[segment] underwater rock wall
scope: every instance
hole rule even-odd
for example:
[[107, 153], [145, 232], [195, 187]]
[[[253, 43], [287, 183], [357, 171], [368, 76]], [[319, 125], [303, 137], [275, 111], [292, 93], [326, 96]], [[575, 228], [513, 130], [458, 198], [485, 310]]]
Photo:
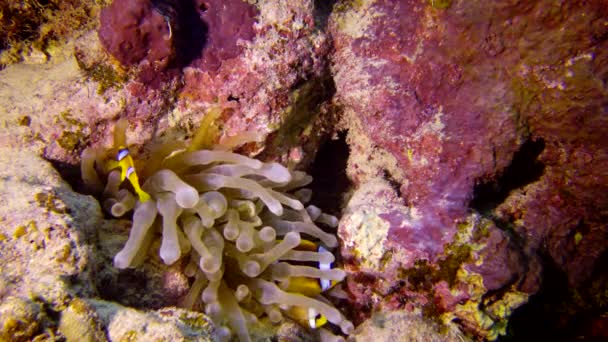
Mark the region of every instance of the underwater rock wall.
[[[313, 1], [277, 2], [260, 2], [256, 7], [242, 0], [175, 2], [141, 0], [131, 3], [126, 8], [122, 1], [115, 1], [102, 12], [99, 36], [103, 45], [134, 76], [126, 82], [127, 95], [124, 110], [133, 121], [142, 125], [142, 142], [149, 139], [150, 134], [169, 131], [168, 139], [191, 134], [209, 107], [220, 106], [223, 110], [223, 139], [244, 131], [257, 131], [259, 143], [267, 139], [267, 143], [248, 146], [250, 152], [259, 153], [266, 148], [266, 155], [286, 161], [291, 158], [295, 164], [305, 158], [309, 160], [321, 135], [318, 130], [325, 124], [315, 115], [321, 106], [329, 100], [333, 91], [328, 74], [327, 55], [330, 47], [325, 33], [314, 29]], [[302, 145], [308, 146], [309, 153], [303, 153]], [[139, 23], [137, 27], [132, 26], [134, 21]], [[145, 34], [149, 29], [155, 34]]]
[[126, 66], [136, 65], [140, 63], [153, 64], [156, 71], [161, 71], [166, 68], [174, 54], [173, 38], [170, 26], [171, 24], [164, 16], [162, 12], [154, 6], [152, 1], [142, 0], [135, 1], [114, 1], [101, 11], [100, 18], [99, 38], [104, 47], [122, 64]]
[[[599, 209], [608, 206], [605, 147], [606, 111], [607, 6], [605, 2], [497, 1], [369, 1], [336, 5], [329, 21], [335, 49], [332, 69], [335, 75], [337, 102], [343, 105], [351, 153], [347, 172], [358, 188], [340, 225], [347, 262], [354, 274], [351, 282], [359, 301], [373, 307], [391, 298], [404, 305], [419, 296], [418, 306], [455, 314], [467, 328], [489, 338], [496, 338], [495, 329], [504, 332], [504, 320], [486, 304], [503, 301], [508, 312], [525, 302], [527, 296], [539, 290], [541, 270], [538, 253], [546, 253], [568, 276], [573, 286], [587, 280], [607, 245], [605, 215]], [[370, 185], [381, 176], [391, 183], [369, 194]], [[477, 291], [495, 291], [480, 303]], [[479, 220], [469, 213], [479, 212], [490, 221]], [[362, 207], [356, 199], [360, 196], [367, 202]], [[458, 268], [455, 279], [447, 271]], [[472, 237], [462, 233], [472, 227]], [[448, 279], [448, 288], [437, 281]], [[473, 276], [482, 282], [475, 288]]]
[[[64, 47], [32, 46], [30, 65], [17, 64], [0, 71], [1, 144], [21, 147], [6, 153], [20, 158], [1, 160], [16, 167], [6, 169], [0, 190], [15, 201], [2, 212], [3, 278], [0, 288], [7, 328], [20, 319], [27, 324], [16, 327], [25, 340], [61, 328], [63, 336], [79, 336], [72, 327], [94, 320], [89, 330], [97, 333], [102, 323], [111, 338], [146, 336], [145, 328], [132, 333], [111, 316], [157, 323], [175, 316], [184, 319], [159, 330], [159, 336], [185, 337], [210, 330], [204, 316], [160, 309], [141, 314], [116, 304], [75, 298], [90, 296], [96, 286], [101, 295], [138, 308], [155, 309], [177, 303], [190, 286], [177, 267], [165, 269], [154, 259], [132, 275], [112, 268], [109, 261], [125, 240], [129, 221], [104, 221], [91, 199], [75, 194], [33, 154], [42, 155], [71, 180], [84, 147], [107, 145], [116, 118], [129, 119], [131, 152], [137, 157], [148, 158], [150, 143], [180, 141], [191, 138], [210, 108], [222, 108], [220, 142], [244, 132], [256, 132], [257, 137], [240, 151], [292, 167], [305, 165], [313, 159], [320, 142], [338, 130], [346, 130], [350, 152], [346, 172], [354, 187], [347, 197], [339, 230], [343, 261], [349, 274], [344, 287], [352, 307], [344, 312], [362, 325], [353, 336], [369, 336], [377, 328], [394, 337], [408, 333], [393, 327], [423, 324], [436, 339], [462, 339], [459, 334], [439, 336], [427, 318], [458, 322], [472, 337], [493, 339], [505, 333], [509, 317], [541, 288], [544, 261], [564, 272], [573, 287], [585, 287], [597, 273], [608, 244], [605, 209], [608, 205], [607, 115], [608, 11], [605, 1], [393, 1], [371, 0], [335, 2], [326, 28], [319, 1], [210, 1], [116, 0], [102, 12], [98, 31], [80, 35]], [[99, 223], [96, 233], [81, 239], [88, 226], [71, 216], [83, 214]], [[280, 327], [277, 334], [307, 336], [300, 327]], [[33, 183], [26, 178], [42, 172], [51, 182]], [[410, 314], [383, 315], [387, 310], [409, 310]], [[98, 243], [99, 250], [89, 255], [89, 243]], [[12, 176], [30, 175], [16, 184]], [[35, 166], [21, 168], [22, 158]], [[32, 253], [45, 263], [32, 263]], [[98, 1], [90, 13], [98, 14]], [[375, 309], [382, 314], [368, 318]], [[606, 300], [599, 295], [596, 306]]]

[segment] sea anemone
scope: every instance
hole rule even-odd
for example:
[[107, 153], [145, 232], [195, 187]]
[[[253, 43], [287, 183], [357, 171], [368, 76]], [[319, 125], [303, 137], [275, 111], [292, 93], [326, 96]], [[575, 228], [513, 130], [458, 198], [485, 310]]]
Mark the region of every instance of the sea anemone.
[[[317, 330], [323, 340], [337, 339], [323, 323], [329, 322], [346, 334], [352, 333], [353, 325], [324, 297], [334, 285], [345, 278], [345, 271], [330, 266], [335, 260], [331, 251], [338, 243], [335, 235], [324, 231], [337, 227], [338, 219], [311, 205], [306, 206], [313, 192], [306, 187], [313, 178], [302, 171], [290, 170], [277, 163], [260, 161], [227, 150], [225, 145], [210, 149], [212, 119], [205, 122], [190, 147], [182, 150], [159, 152], [151, 157], [149, 175], [140, 188], [135, 167], [126, 147], [126, 120], [118, 121], [114, 131], [114, 146], [106, 150], [89, 148], [83, 152], [81, 168], [84, 182], [101, 193], [104, 208], [113, 216], [120, 217], [133, 209], [133, 223], [126, 245], [114, 256], [114, 266], [118, 268], [134, 267], [141, 263], [152, 240], [161, 232], [160, 257], [167, 266], [183, 258], [188, 260], [184, 272], [193, 279], [190, 290], [181, 303], [185, 308], [200, 305], [216, 324], [218, 336], [227, 340], [233, 333], [242, 341], [250, 341], [247, 325], [266, 315], [273, 324], [282, 321], [285, 315]], [[213, 111], [206, 117], [218, 116]], [[201, 145], [209, 149], [196, 149]], [[231, 146], [237, 145], [232, 138]]]

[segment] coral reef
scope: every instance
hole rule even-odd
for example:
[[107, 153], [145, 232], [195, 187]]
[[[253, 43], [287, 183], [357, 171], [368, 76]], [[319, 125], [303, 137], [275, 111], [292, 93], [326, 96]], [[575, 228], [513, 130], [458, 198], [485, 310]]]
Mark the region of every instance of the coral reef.
[[3, 272], [0, 276], [0, 295], [26, 298], [40, 294], [51, 308], [61, 308], [70, 297], [71, 291], [63, 279], [72, 277], [82, 283], [80, 290], [82, 294], [90, 294], [94, 292], [92, 280], [86, 270], [89, 260], [90, 249], [85, 242], [93, 233], [95, 227], [101, 225], [102, 215], [96, 202], [89, 197], [75, 193], [51, 165], [37, 155], [22, 149], [2, 148], [0, 161], [4, 167], [0, 172], [1, 179], [0, 216], [2, 220], [0, 235], [0, 268]]
[[[476, 335], [492, 339], [505, 332], [507, 321], [513, 310], [527, 301], [530, 294], [538, 290], [539, 260], [527, 260], [508, 234], [497, 228], [493, 222], [478, 215], [470, 215], [458, 225], [453, 242], [442, 246], [428, 247], [438, 242], [431, 236], [427, 236], [419, 226], [421, 219], [417, 212], [405, 206], [389, 182], [382, 180], [375, 180], [361, 185], [351, 198], [346, 208], [339, 227], [339, 235], [343, 242], [342, 255], [349, 273], [354, 274], [346, 280], [349, 293], [354, 297], [353, 304], [357, 310], [357, 321], [365, 320], [370, 307], [386, 310], [406, 309], [411, 310], [421, 309], [427, 316], [447, 322], [457, 317], [467, 329]], [[431, 261], [427, 250], [443, 248], [443, 254], [435, 261]], [[408, 233], [413, 236], [405, 246], [393, 237]]]
[[[327, 134], [336, 120], [328, 106], [334, 87], [328, 72], [327, 57], [330, 45], [326, 35], [314, 27], [313, 1], [301, 1], [285, 3], [263, 2], [253, 7], [239, 0], [187, 11], [182, 8], [170, 20], [174, 29], [170, 41], [163, 41], [158, 44], [170, 44], [173, 52], [159, 64], [151, 57], [145, 57], [133, 65], [120, 65], [119, 54], [99, 39], [108, 35], [117, 47], [128, 42], [143, 49], [152, 47], [146, 37], [167, 38], [167, 19], [162, 16], [168, 9], [156, 7], [166, 2], [115, 2], [104, 10], [106, 17], [97, 32], [89, 32], [71, 39], [59, 57], [53, 54], [53, 62], [37, 67], [17, 63], [1, 75], [5, 81], [0, 90], [7, 100], [0, 105], [7, 114], [6, 121], [16, 129], [2, 132], [5, 143], [24, 143], [41, 152], [47, 159], [76, 166], [82, 149], [89, 144], [102, 144], [111, 136], [108, 121], [122, 114], [135, 124], [134, 144], [142, 146], [151, 139], [167, 141], [190, 138], [209, 108], [219, 105], [223, 108], [220, 141], [245, 132], [259, 132], [259, 139], [241, 148], [249, 154], [263, 154], [264, 158], [280, 161], [287, 166], [310, 162], [319, 143]], [[126, 22], [132, 19], [123, 8], [139, 4], [145, 7], [149, 16], [160, 16], [162, 24], [150, 34], [136, 37], [127, 35]], [[178, 31], [180, 25], [188, 26], [190, 20], [204, 26], [202, 37], [187, 37], [187, 30]], [[181, 40], [188, 40], [188, 56], [179, 55]], [[26, 115], [32, 121], [26, 126], [17, 125]], [[222, 62], [212, 67], [205, 61], [218, 59]], [[65, 120], [61, 114], [68, 111], [73, 121]], [[150, 56], [166, 55], [153, 49]], [[33, 100], [29, 103], [19, 101], [23, 96]], [[40, 80], [47, 74], [50, 84]], [[144, 23], [149, 17], [136, 17]], [[230, 28], [226, 23], [242, 25]]]
[[149, 0], [137, 0], [135, 1], [113, 1], [111, 5], [103, 9], [100, 14], [100, 21], [99, 38], [104, 47], [121, 63], [127, 66], [138, 64], [142, 62], [149, 64], [155, 70], [164, 70], [171, 61], [174, 52], [173, 37], [171, 29], [171, 25], [160, 10]]
[[356, 340], [374, 341], [389, 341], [393, 340], [404, 341], [426, 341], [433, 342], [446, 341], [444, 342], [459, 341], [464, 342], [470, 340], [460, 332], [455, 327], [447, 328], [428, 319], [423, 317], [419, 314], [401, 310], [384, 313], [377, 313], [358, 327], [353, 335]]
[[[324, 279], [316, 261], [279, 260], [251, 279], [264, 262], [257, 257], [299, 234], [301, 243], [282, 257], [338, 259], [348, 276], [329, 292], [345, 300], [331, 302], [359, 327], [349, 335], [355, 338], [421, 336], [426, 340], [467, 339], [451, 329], [461, 329], [475, 339], [523, 339], [574, 339], [605, 336], [606, 272], [602, 269], [608, 246], [605, 209], [608, 205], [606, 88], [608, 8], [603, 1], [454, 1], [372, 0], [350, 1], [141, 0], [37, 1], [0, 1], [0, 146], [19, 146], [0, 150], [0, 257], [0, 339], [34, 340], [78, 337], [100, 340], [212, 340], [214, 328], [204, 311], [218, 324], [220, 333], [237, 332], [245, 319], [252, 339], [335, 339], [338, 328], [311, 331], [306, 311], [259, 302], [317, 300], [319, 281], [278, 282], [278, 290], [305, 295], [294, 298], [276, 290], [270, 281], [291, 272], [311, 272]], [[111, 166], [120, 146], [109, 141], [117, 117], [129, 120], [132, 158]], [[94, 198], [76, 193], [84, 189], [77, 166], [86, 146], [113, 148], [87, 150], [88, 183], [98, 185], [107, 218]], [[311, 191], [276, 186], [277, 173], [295, 180], [313, 159], [313, 199], [305, 202]], [[309, 204], [342, 217], [337, 228], [341, 255], [318, 251], [319, 245], [334, 245], [333, 220]], [[223, 146], [223, 154], [188, 152], [168, 156], [189, 140], [200, 147]], [[184, 166], [183, 156], [210, 157], [233, 158], [206, 165]], [[302, 232], [318, 213], [319, 240], [310, 245]], [[320, 143], [338, 131], [337, 149], [315, 158]], [[265, 225], [274, 227], [279, 239], [259, 248]], [[238, 304], [213, 300], [227, 290], [213, 278], [220, 275]], [[221, 263], [211, 254], [220, 240], [206, 225], [212, 225], [224, 243]], [[282, 201], [296, 198], [310, 211], [295, 210]], [[224, 214], [197, 206], [208, 203], [222, 206]], [[328, 311], [313, 324], [332, 317], [331, 307], [316, 307]], [[271, 324], [281, 316], [297, 318], [278, 325]], [[198, 127], [210, 127], [209, 134], [197, 135]], [[153, 221], [141, 241], [146, 219]], [[132, 165], [140, 179], [126, 174]], [[107, 172], [116, 165], [124, 174]], [[190, 180], [190, 172], [207, 175]], [[180, 304], [196, 310], [172, 308]]]
[[[608, 127], [605, 114], [606, 36], [606, 6], [600, 2], [572, 2], [559, 4], [549, 1], [488, 2], [392, 1], [372, 0], [337, 4], [328, 22], [335, 49], [332, 68], [336, 85], [336, 102], [344, 107], [343, 127], [348, 130], [350, 153], [347, 172], [357, 188], [341, 224], [339, 235], [345, 240], [346, 268], [355, 273], [348, 282], [359, 302], [371, 307], [395, 304], [425, 308], [432, 317], [451, 312], [473, 335], [495, 338], [506, 331], [506, 320], [512, 311], [540, 289], [543, 253], [566, 273], [572, 286], [581, 286], [596, 272], [607, 245], [604, 209], [608, 203], [606, 196], [606, 168], [605, 137], [601, 134]], [[370, 190], [380, 177], [389, 182], [376, 192]], [[491, 310], [485, 300], [497, 304]]]
[[99, 317], [96, 313], [94, 308], [87, 302], [79, 298], [76, 298], [71, 301], [69, 305], [62, 313], [59, 324], [58, 331], [69, 341], [75, 341], [79, 340], [84, 341], [96, 341], [103, 342], [107, 341], [106, 336], [103, 331]]
[[40, 332], [41, 328], [41, 323], [44, 319], [44, 315], [41, 311], [40, 304], [17, 297], [8, 297], [3, 299], [2, 304], [0, 304], [0, 339], [4, 341], [16, 341], [18, 342], [30, 340]]
[[[155, 341], [191, 341], [204, 342], [213, 341], [213, 325], [204, 314], [173, 307], [153, 311], [143, 312], [114, 303], [96, 299], [88, 299], [86, 300], [77, 300], [71, 303], [68, 309], [70, 314], [62, 318], [60, 328], [63, 335], [68, 336], [78, 333], [85, 327], [87, 332], [95, 331], [95, 327], [89, 328], [90, 323], [107, 328], [107, 335], [94, 341], [103, 341], [105, 337], [110, 341], [140, 340]], [[83, 340], [83, 335], [77, 340]]]
[[[128, 5], [147, 10], [135, 11], [127, 18], [124, 2], [116, 1], [105, 10], [99, 33], [101, 40], [115, 42], [111, 44], [104, 43], [109, 53], [122, 62], [135, 76], [125, 86], [128, 95], [124, 111], [127, 117], [142, 125], [141, 143], [149, 139], [152, 132], [159, 134], [167, 132], [167, 139], [189, 137], [208, 109], [218, 105], [224, 109], [221, 140], [246, 131], [260, 132], [260, 140], [243, 147], [249, 152], [290, 163], [310, 162], [318, 143], [331, 123], [327, 108], [328, 101], [334, 90], [328, 71], [327, 57], [330, 46], [326, 35], [315, 27], [313, 15], [313, 1], [308, 0], [285, 2], [260, 2], [253, 5], [243, 0], [192, 2], [193, 8], [185, 8], [187, 1], [180, 5], [141, 0]], [[139, 34], [130, 24], [133, 15], [141, 24], [154, 20], [165, 20], [162, 26], [146, 25], [147, 29], [154, 30], [150, 35]], [[172, 62], [153, 67], [155, 56], [165, 54], [167, 44], [173, 45]], [[127, 50], [121, 45], [133, 45], [150, 55], [126, 54]], [[166, 34], [167, 26], [173, 27], [171, 39]], [[133, 57], [138, 61], [127, 61]]]
[[0, 236], [0, 340], [13, 341], [26, 341], [46, 339], [56, 334], [58, 314], [66, 308], [74, 296], [91, 296], [95, 294], [95, 280], [89, 269], [93, 248], [88, 244], [96, 229], [104, 226], [103, 218], [97, 202], [91, 197], [75, 193], [50, 163], [30, 151], [24, 149], [1, 147], [0, 152]]
[[[230, 110], [225, 118], [223, 138], [245, 131], [259, 131], [266, 143], [252, 144], [246, 147], [247, 151], [280, 160], [285, 164], [310, 161], [326, 127], [331, 123], [329, 115], [324, 115], [326, 105], [333, 92], [333, 84], [328, 75], [327, 56], [330, 50], [329, 38], [321, 31], [315, 29], [312, 10], [315, 2], [309, 0], [284, 2], [258, 2], [255, 9], [235, 11], [231, 7], [239, 8], [243, 6], [239, 0], [235, 0], [219, 6], [212, 0], [202, 18], [209, 24], [208, 45], [203, 49], [201, 57], [193, 60], [184, 70], [184, 87], [180, 92], [179, 113], [182, 118], [194, 118], [211, 105], [217, 104]], [[222, 22], [236, 26], [213, 25]], [[221, 38], [226, 35], [234, 35], [229, 39]], [[219, 56], [223, 57], [220, 63], [216, 62]]]
[[[204, 41], [205, 45], [201, 52], [196, 51], [201, 56], [192, 56], [193, 60], [191, 66], [203, 71], [218, 71], [222, 64], [239, 56], [243, 51], [246, 45], [246, 42], [250, 42], [255, 36], [254, 26], [259, 12], [256, 7], [242, 0], [231, 0], [227, 1], [213, 0], [207, 1], [196, 1], [197, 5], [202, 12], [200, 16], [207, 29], [207, 36]], [[187, 42], [191, 44], [191, 40]]]
[[97, 14], [106, 1], [67, 1], [59, 0], [41, 1], [35, 0], [11, 1], [2, 0], [0, 4], [0, 68], [19, 61], [36, 64], [44, 63], [57, 54], [61, 54], [61, 47], [66, 41], [92, 28]]
[[[82, 173], [85, 183], [103, 193], [105, 209], [117, 218], [134, 209], [133, 224], [126, 245], [114, 256], [114, 265], [119, 268], [133, 267], [141, 262], [157, 230], [162, 232], [158, 255], [166, 265], [171, 265], [182, 259], [186, 259], [185, 273], [193, 279], [191, 289], [181, 302], [186, 307], [202, 306], [217, 326], [218, 336], [223, 339], [235, 334], [241, 340], [250, 340], [247, 324], [266, 314], [273, 323], [281, 322], [285, 315], [314, 328], [319, 328], [327, 321], [339, 327], [344, 334], [349, 334], [354, 326], [322, 294], [345, 277], [344, 271], [330, 267], [336, 258], [328, 251], [338, 246], [336, 237], [318, 226], [335, 228], [339, 222], [336, 217], [325, 214], [314, 205], [304, 206], [311, 198], [311, 190], [304, 187], [313, 180], [302, 171], [290, 171], [277, 163], [266, 163], [224, 150], [226, 146], [218, 145], [216, 150], [201, 149], [211, 147], [204, 143], [212, 122], [202, 128], [187, 149], [159, 151], [151, 156], [157, 160], [141, 164], [151, 176], [140, 187], [133, 161], [126, 147], [126, 121], [122, 120], [115, 125], [114, 146], [107, 151], [88, 148], [82, 154]], [[119, 187], [127, 178], [136, 193]], [[319, 333], [330, 336], [334, 334], [322, 327]], [[107, 182], [101, 181], [98, 176], [107, 177]]]

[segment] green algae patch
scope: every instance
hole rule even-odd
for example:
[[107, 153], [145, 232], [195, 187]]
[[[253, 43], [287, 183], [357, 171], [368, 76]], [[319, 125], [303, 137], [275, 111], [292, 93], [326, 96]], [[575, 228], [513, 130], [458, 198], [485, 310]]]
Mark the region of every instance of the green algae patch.
[[72, 249], [70, 245], [68, 244], [64, 244], [59, 251], [58, 251], [56, 255], [56, 259], [61, 262], [63, 262], [67, 261], [72, 254]]
[[470, 259], [472, 248], [467, 245], [460, 245], [462, 246], [452, 247], [450, 253], [446, 258], [438, 262], [440, 268], [437, 276], [441, 280], [446, 280], [451, 288], [456, 283], [458, 271], [464, 263]]
[[309, 81], [293, 92], [290, 99], [291, 104], [285, 111], [283, 115], [284, 121], [277, 133], [273, 142], [275, 148], [281, 145], [287, 145], [292, 146], [298, 144], [302, 135], [309, 135], [311, 132], [311, 128], [319, 112], [319, 105], [328, 99], [332, 91], [328, 89], [330, 80], [328, 79], [314, 79]]
[[67, 109], [65, 110], [59, 114], [59, 118], [69, 125], [76, 129], [83, 129], [86, 125], [85, 123], [81, 121], [74, 118], [71, 109]]
[[87, 136], [86, 132], [87, 130], [87, 125], [83, 122], [75, 118], [74, 117], [70, 109], [66, 109], [54, 118], [54, 122], [64, 128], [57, 140], [57, 144], [66, 151], [75, 152], [79, 150], [82, 145], [86, 144]]
[[122, 342], [133, 342], [138, 340], [138, 335], [136, 331], [132, 330], [130, 330], [121, 337], [119, 341]]
[[459, 318], [474, 324], [478, 330], [483, 331], [484, 338], [490, 341], [496, 340], [500, 336], [506, 334], [507, 330], [508, 320], [514, 310], [524, 304], [528, 301], [529, 295], [518, 291], [505, 293], [501, 299], [491, 303], [482, 303], [470, 300], [463, 304], [459, 304], [454, 311]]
[[[287, 102], [289, 105], [285, 108], [281, 114], [281, 118], [276, 122], [272, 122], [268, 125], [268, 129], [272, 132], [269, 137], [269, 141], [265, 153], [269, 155], [280, 155], [285, 153], [294, 147], [298, 147], [314, 145], [323, 135], [323, 133], [331, 123], [331, 114], [327, 114], [323, 109], [323, 105], [328, 103], [335, 92], [335, 88], [331, 79], [327, 77], [322, 77], [309, 80], [296, 89], [292, 91]], [[291, 162], [286, 167], [291, 168], [296, 167], [297, 162]], [[321, 117], [327, 118], [327, 120], [320, 120]]]
[[13, 232], [13, 238], [18, 239], [23, 236], [26, 235], [27, 232], [25, 226], [18, 226]]
[[24, 236], [29, 232], [34, 232], [38, 231], [37, 225], [35, 221], [31, 220], [25, 225], [21, 225], [16, 227], [13, 232], [12, 236], [14, 239], [18, 239]]
[[81, 135], [76, 132], [64, 131], [56, 142], [64, 149], [68, 151], [72, 151], [75, 150], [81, 140]]
[[[445, 246], [445, 257], [438, 261], [436, 265], [429, 264], [427, 260], [417, 260], [412, 268], [401, 270], [400, 278], [407, 279], [416, 291], [432, 291], [433, 284], [443, 280], [447, 282], [450, 287], [454, 286], [460, 279], [458, 275], [464, 263], [470, 261], [472, 256], [472, 252], [482, 247], [471, 243], [471, 237], [482, 228], [475, 224], [470, 222], [458, 224], [458, 231], [453, 243]], [[483, 235], [487, 235], [487, 227], [485, 227], [486, 232], [477, 233]]]
[[99, 323], [99, 320], [95, 311], [87, 302], [78, 298], [73, 299], [67, 308], [61, 312], [61, 316], [59, 324], [58, 331], [69, 341], [98, 342], [106, 341], [105, 333], [103, 331]]
[[485, 311], [493, 317], [499, 320], [502, 326], [503, 334], [505, 333], [504, 328], [506, 328], [507, 319], [510, 317], [514, 310], [527, 302], [529, 297], [529, 294], [517, 291], [513, 291], [504, 294], [502, 298], [487, 305]]
[[43, 315], [41, 311], [40, 305], [30, 300], [18, 297], [10, 297], [4, 298], [0, 307], [0, 341], [13, 341], [18, 342], [25, 341], [29, 341], [40, 332]]
[[190, 311], [185, 311], [179, 316], [179, 320], [185, 324], [189, 327], [193, 329], [199, 329], [207, 331], [214, 325], [206, 316]]
[[17, 124], [20, 126], [26, 126], [26, 127], [30, 126], [31, 122], [31, 117], [27, 115], [24, 115], [17, 120]]
[[337, 26], [337, 30], [355, 39], [363, 37], [366, 33], [367, 29], [371, 26], [375, 19], [380, 17], [384, 14], [378, 12], [374, 7], [375, 0], [351, 0], [349, 1], [341, 1], [336, 3], [332, 15]]
[[435, 276], [436, 269], [429, 264], [427, 260], [417, 260], [412, 268], [405, 269], [401, 270], [400, 274], [400, 278], [408, 281], [410, 285], [416, 291], [431, 291], [433, 283]]
[[122, 73], [115, 70], [113, 66], [104, 62], [96, 61], [87, 64], [82, 56], [82, 53], [76, 53], [74, 55], [77, 63], [84, 76], [88, 79], [98, 83], [97, 95], [101, 95], [111, 88], [119, 88], [122, 84], [126, 82], [128, 78]]
[[423, 316], [433, 320], [437, 320], [447, 324], [455, 319], [463, 321], [477, 334], [491, 341], [506, 333], [508, 321], [514, 310], [527, 302], [529, 296], [510, 286], [505, 287], [501, 292], [488, 297], [488, 291], [485, 286], [483, 276], [467, 270], [463, 265], [473, 263], [478, 265], [483, 263], [483, 253], [478, 253], [486, 247], [486, 241], [490, 236], [494, 225], [493, 221], [478, 215], [472, 215], [464, 222], [458, 224], [456, 234], [452, 243], [448, 244], [444, 247], [444, 257], [435, 263], [431, 263], [426, 260], [419, 260], [409, 269], [401, 270], [400, 276], [409, 284], [409, 288], [415, 291], [425, 293], [428, 298], [436, 298], [434, 286], [444, 280], [455, 295], [462, 293], [458, 284], [466, 285], [467, 300], [457, 305], [453, 311], [446, 313], [441, 312], [436, 304], [432, 301], [422, 307]]
[[59, 214], [63, 214], [68, 213], [68, 209], [63, 201], [53, 192], [41, 192], [35, 194], [34, 197], [35, 200], [38, 205], [39, 206], [47, 210], [47, 211]]
[[46, 62], [55, 52], [60, 50], [67, 40], [95, 26], [99, 11], [110, 1], [102, 0], [88, 0], [84, 1], [68, 0], [49, 0], [45, 1], [31, 0], [24, 0], [20, 1], [0, 1], [0, 67], [24, 60], [39, 63]]
[[443, 259], [438, 262], [436, 266], [431, 264], [426, 260], [417, 260], [412, 268], [400, 270], [400, 278], [408, 281], [415, 291], [424, 291], [431, 292], [434, 284], [443, 280], [447, 282], [451, 287], [457, 283], [458, 277], [458, 273], [461, 268], [462, 264], [469, 260], [471, 255], [472, 247], [465, 245], [453, 247], [448, 255]]
[[427, 0], [429, 5], [435, 9], [446, 9], [450, 7], [452, 2], [452, 0]]

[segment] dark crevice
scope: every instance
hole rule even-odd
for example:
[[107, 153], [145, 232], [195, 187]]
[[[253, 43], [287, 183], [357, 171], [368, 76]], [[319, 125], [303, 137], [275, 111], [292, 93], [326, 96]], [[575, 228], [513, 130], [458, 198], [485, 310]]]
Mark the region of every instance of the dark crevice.
[[[327, 113], [324, 109], [330, 102], [335, 92], [335, 85], [328, 69], [322, 76], [305, 80], [301, 79], [292, 87], [290, 99], [291, 104], [286, 113], [284, 122], [278, 130], [270, 134], [266, 141], [266, 150], [258, 156], [259, 159], [266, 160], [274, 156], [286, 153], [293, 147], [302, 147], [307, 153], [314, 148], [308, 143], [313, 141], [306, 137], [306, 131], [311, 128], [322, 135], [325, 135], [320, 132], [328, 132], [333, 130], [332, 126], [334, 122], [333, 117], [332, 108]], [[315, 139], [314, 144], [318, 144]]]
[[[60, 175], [63, 180], [70, 185], [73, 191], [80, 194], [94, 196], [102, 207], [103, 202], [101, 199], [99, 194], [92, 191], [90, 187], [85, 184], [82, 178], [80, 163], [76, 165], [48, 158], [45, 158]], [[105, 220], [117, 220], [118, 218], [114, 217], [106, 210], [101, 210]], [[128, 188], [132, 193], [134, 191], [130, 183], [124, 182], [122, 186]], [[120, 219], [130, 219], [133, 213], [129, 212]]]
[[402, 197], [401, 188], [401, 183], [395, 179], [392, 175], [388, 170], [384, 170], [383, 175], [384, 173], [384, 179], [388, 181], [390, 185], [395, 191], [398, 197], [400, 198]]
[[207, 44], [209, 27], [201, 18], [201, 14], [207, 11], [208, 7], [205, 3], [197, 4], [197, 1], [191, 0], [167, 1], [169, 0], [154, 0], [153, 4], [171, 25], [175, 35], [175, 48], [179, 55], [177, 63], [178, 67], [189, 65], [193, 61], [201, 57], [203, 49]]
[[567, 276], [552, 260], [549, 255], [543, 255], [543, 282], [540, 291], [531, 297], [527, 304], [515, 310], [509, 321], [506, 335], [499, 338], [499, 342], [524, 341], [578, 341], [601, 341], [601, 337], [605, 337], [595, 324], [601, 324], [608, 298], [606, 290], [608, 286], [608, 274], [602, 266], [608, 261], [608, 253], [604, 253], [598, 260], [596, 268], [589, 280], [575, 288], [569, 286]]
[[479, 184], [475, 186], [474, 193], [474, 197], [470, 204], [470, 206], [480, 212], [487, 212], [492, 210], [506, 199], [511, 191], [517, 189], [521, 188], [540, 179], [544, 171], [545, 165], [538, 160], [538, 156], [544, 151], [545, 144], [542, 139], [534, 140], [531, 139], [526, 141], [514, 155], [510, 166], [506, 168], [500, 177], [494, 181]]
[[346, 142], [346, 132], [343, 131], [338, 134], [338, 138], [328, 140], [320, 146], [315, 159], [311, 167], [310, 173], [313, 178], [313, 182], [310, 186], [313, 192], [312, 203], [322, 209], [323, 211], [333, 215], [339, 215], [341, 210], [342, 196], [350, 186], [350, 182], [346, 174], [347, 161], [349, 156], [349, 148]]
[[332, 11], [333, 7], [337, 0], [314, 0], [314, 10], [313, 14], [315, 22], [315, 28], [324, 31], [326, 29], [329, 17]]
[[80, 164], [76, 165], [61, 161], [49, 158], [45, 158], [68, 184], [72, 187], [74, 191], [83, 194], [91, 194], [86, 191], [84, 184], [82, 180], [81, 173]]

